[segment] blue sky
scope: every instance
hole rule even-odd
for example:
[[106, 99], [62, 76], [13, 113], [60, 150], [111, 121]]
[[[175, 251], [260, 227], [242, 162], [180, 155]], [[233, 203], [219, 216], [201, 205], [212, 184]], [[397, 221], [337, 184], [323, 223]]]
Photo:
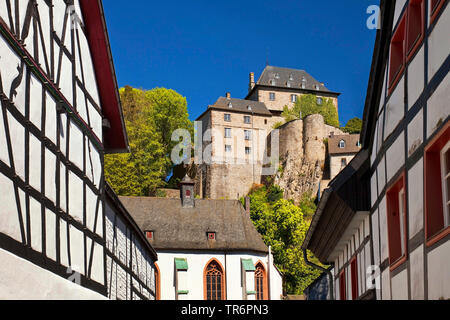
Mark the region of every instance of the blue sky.
[[258, 79], [267, 62], [271, 65], [305, 70], [331, 90], [342, 93], [339, 102], [341, 123], [345, 124], [350, 119], [357, 116], [362, 117], [376, 31], [366, 28], [366, 21], [369, 16], [366, 12], [368, 5], [378, 4], [380, 0], [353, 0], [333, 1], [289, 0], [269, 1], [265, 0], [217, 1], [196, 0], [186, 1], [159, 1], [135, 0], [127, 2], [109, 0], [103, 1], [119, 87], [130, 85], [137, 88], [150, 89], [157, 87], [165, 87], [175, 90], [187, 98], [190, 117], [194, 120], [211, 104], [228, 91], [236, 98], [245, 98], [248, 91], [249, 72], [255, 72]]

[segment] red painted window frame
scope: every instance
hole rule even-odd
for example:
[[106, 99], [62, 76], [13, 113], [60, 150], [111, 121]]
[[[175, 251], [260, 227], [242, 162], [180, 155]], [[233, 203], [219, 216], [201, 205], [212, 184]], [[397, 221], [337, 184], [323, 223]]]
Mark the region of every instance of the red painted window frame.
[[[408, 252], [407, 245], [408, 247], [407, 234], [407, 215], [406, 208], [407, 210], [406, 201], [407, 201], [406, 194], [406, 176], [404, 171], [403, 173], [397, 180], [388, 190], [386, 193], [387, 208], [386, 212], [387, 216], [388, 239], [390, 270], [394, 270], [406, 262], [408, 256]], [[400, 216], [400, 211], [399, 194], [402, 189], [405, 190], [403, 197], [403, 201], [404, 205], [403, 210], [403, 217]], [[401, 226], [400, 219], [403, 219], [403, 239], [405, 247], [405, 252], [401, 253]], [[397, 219], [397, 214], [398, 216], [398, 222]]]
[[[397, 28], [392, 37], [390, 47], [389, 72], [389, 94], [391, 93], [398, 83], [402, 75], [406, 65], [405, 56], [406, 29], [407, 21], [407, 9], [402, 17], [401, 16], [400, 22]], [[396, 63], [393, 65], [393, 61]], [[397, 66], [395, 69], [393, 66]]]
[[153, 240], [154, 238], [154, 232], [152, 231], [146, 231], [145, 234], [147, 239], [149, 240]]
[[[406, 33], [406, 46], [407, 62], [410, 61], [421, 45], [423, 41], [425, 32], [425, 0], [410, 0], [408, 7]], [[411, 34], [414, 32], [418, 32], [414, 40], [411, 44], [411, 38], [414, 38]]]
[[442, 186], [441, 176], [440, 153], [450, 139], [450, 121], [440, 131], [432, 141], [427, 146], [425, 149], [424, 160], [424, 182], [425, 204], [425, 234], [427, 248], [433, 245], [450, 234], [450, 226], [445, 227]]
[[356, 255], [351, 261], [350, 263], [351, 269], [351, 276], [352, 296], [352, 300], [356, 300], [359, 298], [359, 294], [358, 275], [358, 263]]
[[435, 21], [440, 12], [446, 1], [447, 0], [430, 0], [430, 24], [433, 24]]
[[340, 300], [344, 301], [347, 300], [346, 285], [346, 280], [345, 269], [340, 273], [339, 278], [339, 284], [340, 296]]

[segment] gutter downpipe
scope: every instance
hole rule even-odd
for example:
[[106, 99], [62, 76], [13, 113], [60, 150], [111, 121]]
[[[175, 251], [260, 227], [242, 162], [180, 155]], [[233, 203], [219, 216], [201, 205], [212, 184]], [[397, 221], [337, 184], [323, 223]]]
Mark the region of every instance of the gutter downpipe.
[[312, 262], [308, 260], [307, 249], [303, 249], [304, 260], [307, 265], [323, 272], [327, 274], [329, 279], [329, 286], [330, 300], [335, 300], [334, 295], [334, 278], [331, 271], [320, 266], [315, 264]]

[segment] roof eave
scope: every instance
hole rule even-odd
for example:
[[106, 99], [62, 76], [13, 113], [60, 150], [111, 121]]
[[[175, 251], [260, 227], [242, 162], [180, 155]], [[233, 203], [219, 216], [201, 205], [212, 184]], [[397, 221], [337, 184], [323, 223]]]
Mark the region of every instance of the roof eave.
[[100, 100], [103, 116], [107, 118], [111, 127], [104, 131], [104, 141], [105, 153], [124, 153], [129, 152], [129, 143], [123, 116], [116, 76], [103, 8], [102, 0], [80, 0], [80, 6], [82, 13], [96, 77]]

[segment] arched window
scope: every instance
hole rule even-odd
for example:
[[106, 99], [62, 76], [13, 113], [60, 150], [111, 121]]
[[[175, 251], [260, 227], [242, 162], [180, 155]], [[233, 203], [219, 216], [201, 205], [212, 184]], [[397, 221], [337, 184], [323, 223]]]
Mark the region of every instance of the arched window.
[[343, 140], [341, 140], [339, 144], [339, 148], [344, 149], [346, 146], [346, 142]]
[[225, 300], [225, 279], [223, 269], [219, 262], [213, 258], [207, 265], [204, 272], [204, 292], [205, 300]]
[[256, 300], [267, 300], [268, 298], [268, 290], [266, 272], [264, 267], [262, 263], [260, 262], [256, 265], [255, 276], [255, 282], [256, 296]]

